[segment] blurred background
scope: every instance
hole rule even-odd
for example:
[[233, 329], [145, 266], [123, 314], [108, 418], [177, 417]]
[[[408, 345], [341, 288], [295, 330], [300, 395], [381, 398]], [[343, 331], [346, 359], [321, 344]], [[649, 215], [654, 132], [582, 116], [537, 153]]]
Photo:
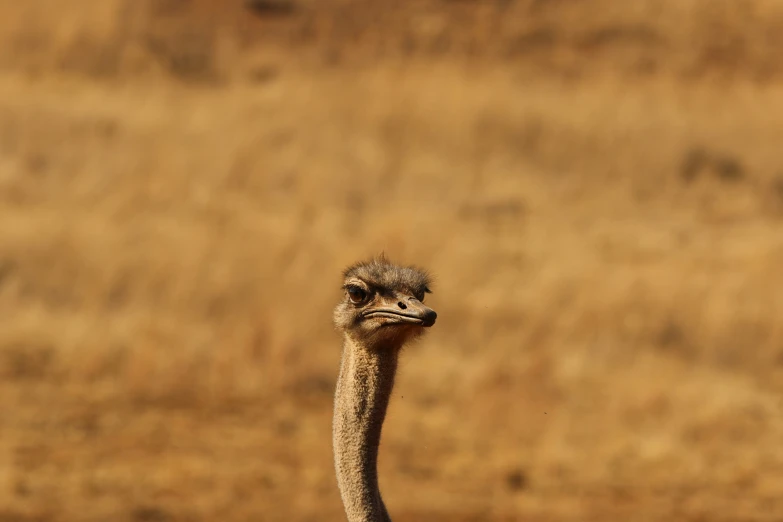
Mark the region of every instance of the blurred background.
[[405, 351], [380, 453], [380, 479], [387, 505], [396, 521], [781, 521], [783, 512], [783, 4], [774, 0], [583, 0], [398, 0], [102, 0], [0, 2], [0, 522], [343, 521], [333, 472], [330, 412], [342, 341], [330, 323], [345, 265], [383, 250], [396, 262], [421, 264], [436, 275], [435, 293], [427, 299], [440, 318], [424, 340]]

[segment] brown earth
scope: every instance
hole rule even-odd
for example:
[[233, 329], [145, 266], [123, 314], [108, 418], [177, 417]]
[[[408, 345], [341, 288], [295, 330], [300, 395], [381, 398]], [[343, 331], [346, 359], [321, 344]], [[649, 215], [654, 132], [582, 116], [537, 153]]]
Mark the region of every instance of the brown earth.
[[426, 340], [406, 350], [381, 449], [381, 484], [396, 521], [783, 521], [783, 7], [776, 1], [649, 0], [350, 1], [0, 0], [0, 428], [0, 521], [294, 521], [343, 519], [330, 460], [330, 415], [341, 341], [329, 323], [343, 265], [383, 250], [395, 260], [423, 265], [437, 275], [436, 293], [427, 300], [440, 316]]

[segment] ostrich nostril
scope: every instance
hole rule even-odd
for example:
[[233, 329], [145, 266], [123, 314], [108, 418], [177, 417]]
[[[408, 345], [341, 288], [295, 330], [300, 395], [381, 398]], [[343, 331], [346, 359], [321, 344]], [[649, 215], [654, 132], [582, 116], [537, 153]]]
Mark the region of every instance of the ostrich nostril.
[[398, 301], [398, 306], [402, 309], [404, 310], [408, 308], [407, 307], [401, 300], [399, 303]]

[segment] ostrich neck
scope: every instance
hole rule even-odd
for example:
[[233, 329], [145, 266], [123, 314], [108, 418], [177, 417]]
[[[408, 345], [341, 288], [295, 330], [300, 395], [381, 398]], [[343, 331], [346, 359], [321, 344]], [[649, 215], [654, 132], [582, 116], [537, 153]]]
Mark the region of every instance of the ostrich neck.
[[342, 356], [341, 367], [336, 390], [333, 424], [333, 442], [337, 480], [349, 522], [386, 522], [391, 521], [379, 493], [377, 473], [377, 457], [383, 423], [394, 383], [399, 347], [365, 347], [346, 336]]

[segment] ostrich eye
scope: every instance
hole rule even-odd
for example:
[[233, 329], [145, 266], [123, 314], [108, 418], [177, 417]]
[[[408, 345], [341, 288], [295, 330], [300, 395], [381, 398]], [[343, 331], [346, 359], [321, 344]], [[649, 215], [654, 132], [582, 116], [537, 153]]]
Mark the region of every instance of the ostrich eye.
[[350, 286], [346, 288], [350, 300], [354, 303], [360, 303], [366, 299], [367, 295], [365, 290], [357, 286]]

